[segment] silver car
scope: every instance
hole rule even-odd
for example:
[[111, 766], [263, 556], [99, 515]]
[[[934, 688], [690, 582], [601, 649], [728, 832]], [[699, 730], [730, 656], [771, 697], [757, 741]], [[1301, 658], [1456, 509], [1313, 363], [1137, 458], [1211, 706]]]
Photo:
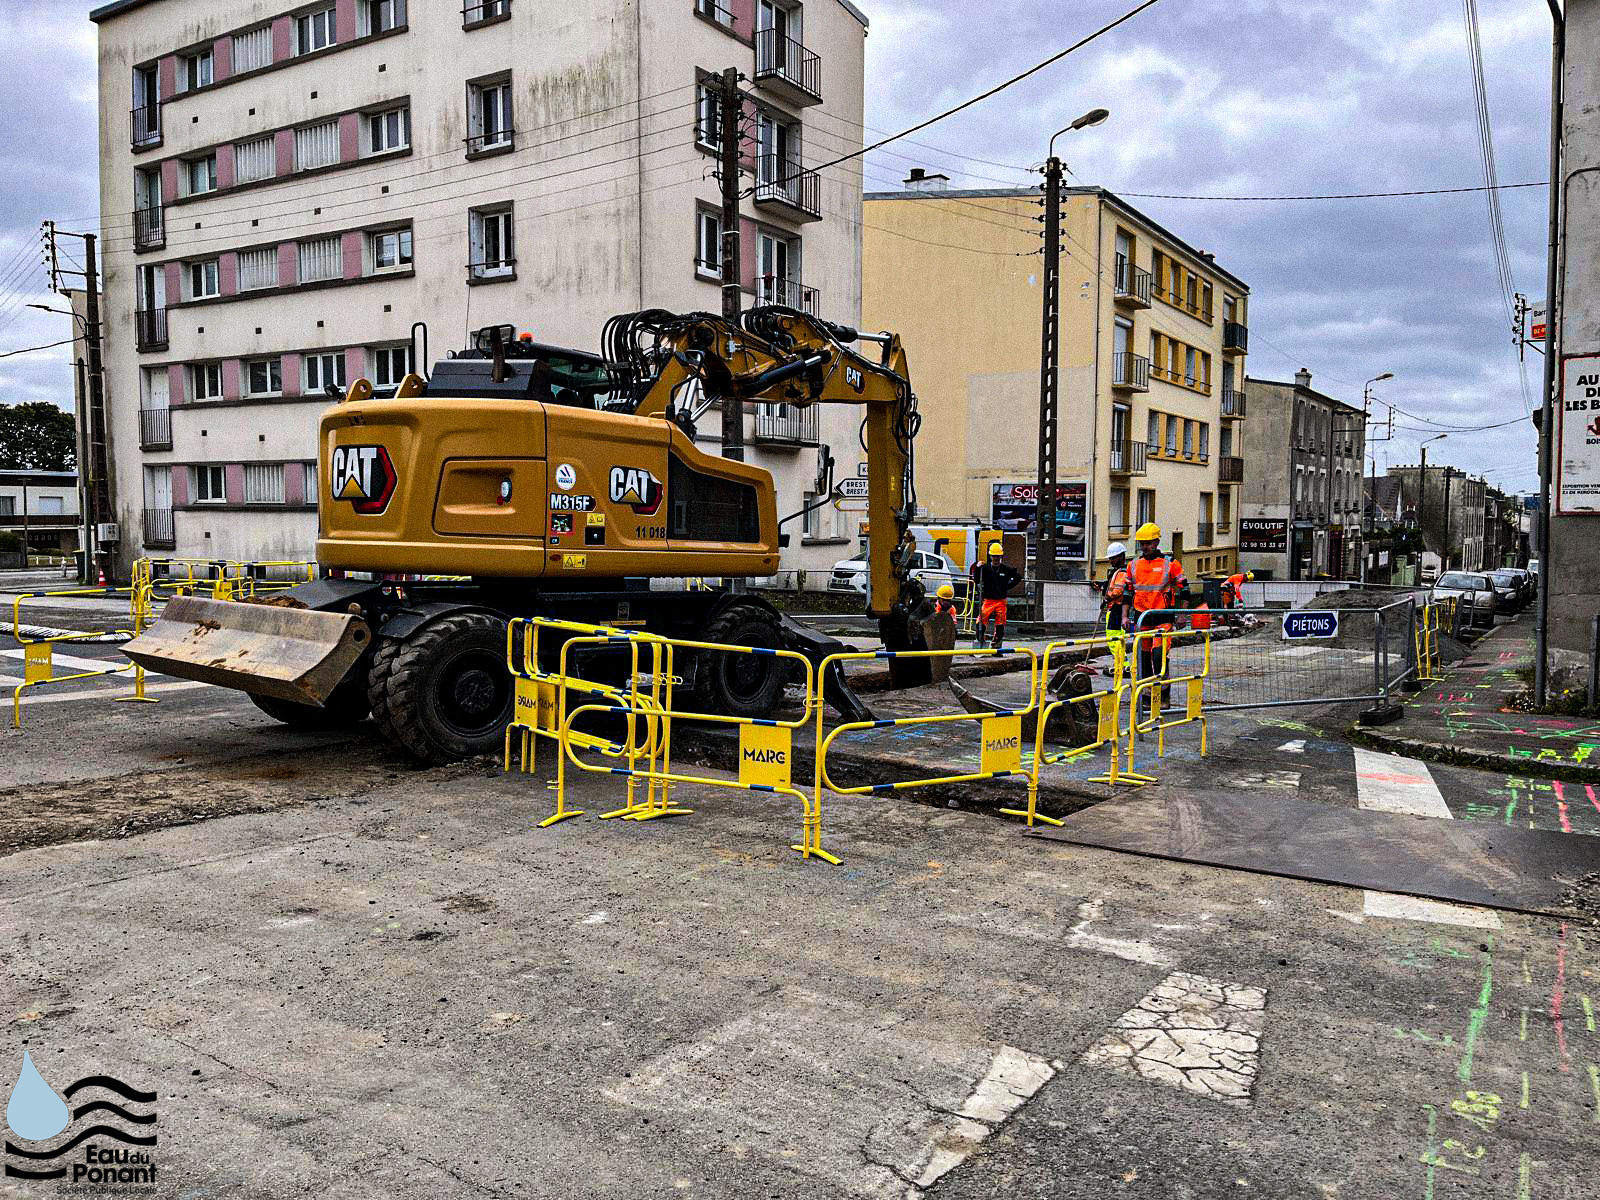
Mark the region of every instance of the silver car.
[[1487, 574], [1472, 572], [1448, 571], [1441, 574], [1431, 589], [1430, 599], [1437, 600], [1453, 598], [1469, 608], [1468, 618], [1472, 624], [1493, 627], [1497, 598], [1493, 582]]

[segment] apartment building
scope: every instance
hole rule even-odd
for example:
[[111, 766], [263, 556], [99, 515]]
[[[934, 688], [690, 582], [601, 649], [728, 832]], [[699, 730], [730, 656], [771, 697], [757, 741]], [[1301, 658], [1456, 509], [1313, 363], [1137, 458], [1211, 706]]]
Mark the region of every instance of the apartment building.
[[0, 470], [0, 558], [23, 553], [70, 553], [78, 549], [80, 529], [79, 479], [75, 471], [7, 470]]
[[1412, 523], [1421, 529], [1426, 551], [1436, 558], [1438, 569], [1479, 570], [1504, 564], [1486, 557], [1486, 482], [1452, 466], [1435, 464], [1391, 466], [1386, 474], [1400, 480], [1404, 507]]
[[[852, 325], [859, 319], [861, 189], [848, 165], [812, 172], [810, 164], [861, 146], [864, 15], [844, 0], [580, 0], [554, 7], [525, 0], [316, 0], [118, 0], [99, 8], [101, 186], [107, 323], [107, 381], [123, 565], [143, 553], [242, 559], [305, 558], [316, 539], [316, 423], [331, 397], [359, 376], [384, 389], [464, 344], [469, 330], [505, 322], [543, 342], [596, 350], [608, 316], [642, 308], [720, 311], [719, 109], [706, 81], [730, 65], [744, 76], [740, 266], [747, 302], [786, 302]], [[747, 414], [747, 457], [774, 472], [781, 515], [800, 510], [816, 486], [820, 456], [830, 450], [841, 474], [855, 474], [858, 413], [756, 409]], [[826, 567], [837, 557], [835, 515], [828, 509], [785, 554], [785, 567]], [[714, 411], [700, 428], [714, 452], [721, 430]]]
[[1247, 382], [1252, 432], [1245, 467], [1248, 478], [1241, 490], [1240, 566], [1268, 579], [1360, 578], [1364, 503], [1365, 419], [1364, 411], [1312, 389], [1312, 373], [1302, 368], [1290, 382], [1251, 378]]
[[[1237, 559], [1236, 494], [1244, 476], [1245, 366], [1249, 289], [1241, 279], [1104, 188], [1065, 188], [1062, 198], [1060, 433], [1058, 444], [1058, 578], [1105, 575], [1104, 546], [1154, 519], [1191, 575], [1231, 571]], [[980, 520], [1032, 531], [1037, 472], [1042, 288], [1039, 232], [1042, 198], [1035, 189], [949, 189], [936, 177], [915, 171], [902, 191], [867, 193], [863, 287], [863, 315], [868, 327], [895, 329], [905, 339], [924, 422], [917, 452], [918, 501], [933, 517]]]

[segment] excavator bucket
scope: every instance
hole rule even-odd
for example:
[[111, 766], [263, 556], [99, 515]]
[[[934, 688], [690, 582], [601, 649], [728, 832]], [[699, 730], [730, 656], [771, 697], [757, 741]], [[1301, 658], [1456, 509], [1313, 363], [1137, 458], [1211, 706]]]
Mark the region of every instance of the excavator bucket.
[[216, 601], [190, 597], [174, 597], [151, 626], [121, 649], [126, 656], [151, 671], [298, 703], [321, 706], [371, 643], [372, 633], [364, 621], [352, 614], [253, 603]]

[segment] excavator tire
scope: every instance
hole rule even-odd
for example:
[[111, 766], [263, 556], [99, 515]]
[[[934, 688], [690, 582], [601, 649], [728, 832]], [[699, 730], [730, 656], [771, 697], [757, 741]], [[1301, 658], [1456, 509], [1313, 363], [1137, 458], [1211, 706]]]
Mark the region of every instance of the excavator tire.
[[438, 765], [499, 750], [512, 713], [513, 685], [505, 666], [505, 621], [486, 612], [453, 612], [431, 623], [405, 641], [379, 638], [367, 679], [367, 693], [375, 720], [385, 738], [421, 764]]
[[365, 676], [359, 666], [333, 690], [325, 706], [321, 707], [252, 694], [248, 697], [266, 715], [292, 728], [304, 730], [324, 730], [350, 728], [366, 720], [371, 712], [366, 690]]
[[[742, 717], [764, 717], [769, 715], [781, 699], [792, 661], [781, 657], [703, 652], [705, 656], [701, 671], [700, 689], [711, 705], [711, 711]], [[737, 603], [724, 608], [709, 622], [700, 640], [730, 645], [778, 649], [784, 645], [777, 622], [772, 614], [757, 606]]]

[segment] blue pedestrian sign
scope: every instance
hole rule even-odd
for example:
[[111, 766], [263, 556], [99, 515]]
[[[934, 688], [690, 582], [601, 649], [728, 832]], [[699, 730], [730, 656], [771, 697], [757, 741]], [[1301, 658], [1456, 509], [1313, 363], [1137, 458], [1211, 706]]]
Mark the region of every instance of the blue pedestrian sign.
[[1293, 611], [1283, 615], [1282, 635], [1285, 640], [1330, 639], [1338, 635], [1339, 617], [1337, 611]]

